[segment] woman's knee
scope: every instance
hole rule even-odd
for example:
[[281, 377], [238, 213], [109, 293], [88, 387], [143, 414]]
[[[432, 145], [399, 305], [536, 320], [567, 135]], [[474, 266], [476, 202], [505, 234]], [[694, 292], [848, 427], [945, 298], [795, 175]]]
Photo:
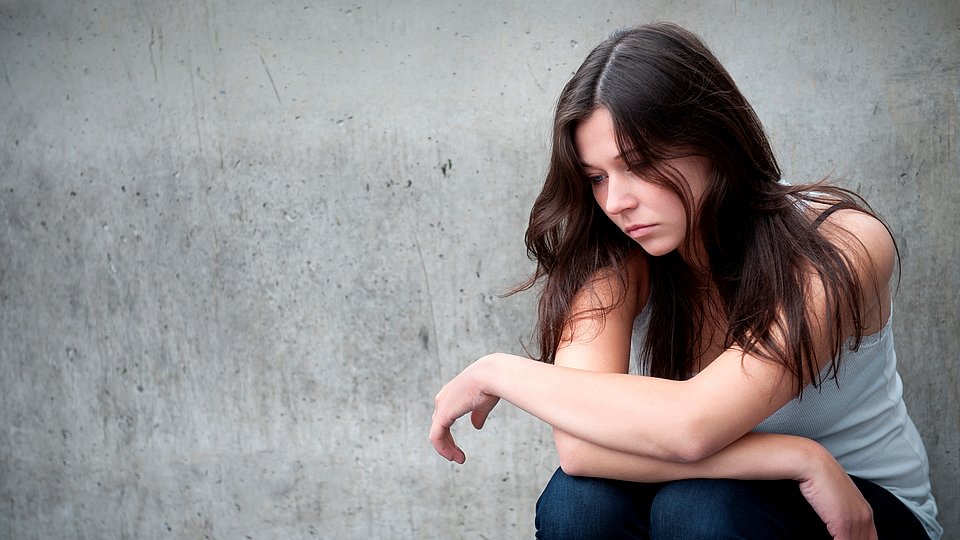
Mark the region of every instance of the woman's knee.
[[818, 538], [825, 528], [799, 492], [795, 482], [691, 479], [668, 483], [657, 494], [651, 506], [650, 523], [651, 537], [659, 539], [684, 538], [722, 539], [727, 538], [756, 539], [775, 538]]
[[645, 530], [645, 517], [647, 510], [644, 506], [642, 495], [638, 496], [642, 485], [603, 479], [570, 476], [558, 469], [542, 493], [536, 505], [536, 517], [537, 539], [635, 538], [638, 530]]
[[654, 499], [651, 508], [651, 529], [657, 538], [709, 538], [716, 537], [724, 531], [730, 528], [730, 508], [736, 504], [730, 500], [732, 493], [724, 481], [692, 479], [672, 482], [663, 487]]

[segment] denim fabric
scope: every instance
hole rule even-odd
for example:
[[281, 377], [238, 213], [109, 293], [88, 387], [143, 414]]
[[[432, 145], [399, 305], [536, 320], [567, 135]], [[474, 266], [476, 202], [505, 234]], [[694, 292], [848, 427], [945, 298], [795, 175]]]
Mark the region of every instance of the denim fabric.
[[[569, 476], [558, 469], [536, 504], [536, 538], [545, 540], [568, 539], [792, 539], [813, 540], [830, 538], [822, 522], [803, 497], [795, 481], [754, 481], [693, 479], [657, 484], [648, 484]], [[854, 477], [854, 481], [872, 507], [880, 539], [928, 539], [924, 529], [912, 512], [897, 498], [876, 484]]]

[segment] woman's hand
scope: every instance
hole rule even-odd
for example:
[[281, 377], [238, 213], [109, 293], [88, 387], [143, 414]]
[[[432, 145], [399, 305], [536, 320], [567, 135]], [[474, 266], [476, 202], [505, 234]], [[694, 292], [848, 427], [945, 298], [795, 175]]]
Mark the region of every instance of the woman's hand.
[[814, 468], [800, 479], [799, 486], [803, 495], [825, 524], [832, 538], [840, 540], [877, 540], [877, 534], [874, 523], [872, 509], [850, 477], [833, 457], [824, 450], [820, 458], [812, 461]]
[[469, 366], [442, 388], [435, 398], [435, 409], [430, 430], [429, 438], [436, 451], [447, 460], [463, 464], [465, 460], [465, 454], [454, 442], [450, 429], [456, 420], [467, 413], [471, 413], [471, 422], [476, 429], [482, 428], [490, 412], [501, 398], [484, 392], [482, 377], [492, 362], [492, 354], [478, 360]]

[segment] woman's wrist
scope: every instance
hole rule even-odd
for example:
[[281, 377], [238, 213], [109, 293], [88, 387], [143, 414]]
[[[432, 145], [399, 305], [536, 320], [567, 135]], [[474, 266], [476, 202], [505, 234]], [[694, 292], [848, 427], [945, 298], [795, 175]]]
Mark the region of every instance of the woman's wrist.
[[831, 467], [839, 467], [838, 463], [832, 455], [820, 444], [812, 439], [800, 438], [799, 453], [796, 460], [798, 468], [794, 475], [794, 479], [801, 482], [808, 480], [827, 469]]
[[500, 353], [491, 353], [480, 358], [475, 362], [474, 366], [476, 370], [475, 379], [479, 389], [484, 393], [501, 397], [501, 391], [499, 383], [499, 376], [502, 371], [503, 362], [507, 355]]

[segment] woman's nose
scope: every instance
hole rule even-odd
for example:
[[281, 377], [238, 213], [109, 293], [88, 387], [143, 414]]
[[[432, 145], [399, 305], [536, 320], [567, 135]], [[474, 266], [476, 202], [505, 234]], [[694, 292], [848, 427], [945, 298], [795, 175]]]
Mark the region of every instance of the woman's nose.
[[636, 206], [637, 202], [636, 194], [633, 191], [633, 187], [630, 176], [625, 174], [622, 175], [610, 175], [607, 180], [607, 189], [604, 207], [607, 214], [619, 214]]

